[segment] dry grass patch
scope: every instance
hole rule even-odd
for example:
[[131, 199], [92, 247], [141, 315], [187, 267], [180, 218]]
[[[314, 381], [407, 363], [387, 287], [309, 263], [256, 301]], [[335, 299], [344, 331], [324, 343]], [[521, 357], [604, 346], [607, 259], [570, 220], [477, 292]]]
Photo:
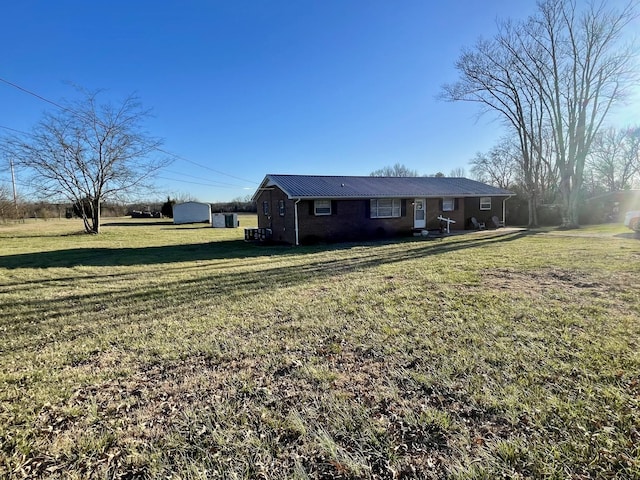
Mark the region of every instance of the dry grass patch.
[[485, 232], [435, 241], [413, 240], [380, 244], [298, 248], [257, 247], [238, 241], [243, 232], [208, 229], [172, 229], [171, 225], [111, 226], [94, 246], [84, 237], [51, 235], [48, 249], [35, 250], [26, 235], [7, 234], [2, 240], [12, 244], [11, 253], [0, 256], [3, 302], [0, 314], [0, 476], [11, 478], [371, 478], [634, 478], [640, 475], [640, 357], [640, 272], [637, 240], [610, 236], [556, 236], [552, 233]]

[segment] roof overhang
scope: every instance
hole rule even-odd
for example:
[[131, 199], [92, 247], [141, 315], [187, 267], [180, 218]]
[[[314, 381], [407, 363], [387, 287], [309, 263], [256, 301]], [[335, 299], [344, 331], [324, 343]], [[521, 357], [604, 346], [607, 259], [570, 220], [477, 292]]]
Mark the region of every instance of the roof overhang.
[[387, 198], [399, 199], [418, 198], [438, 198], [438, 199], [450, 197], [459, 198], [499, 197], [510, 198], [516, 195], [514, 194], [509, 195], [505, 194], [495, 195], [497, 194], [466, 194], [444, 195], [422, 194], [409, 194], [401, 195], [379, 194], [377, 195], [355, 196], [291, 196], [287, 195], [287, 198], [291, 200], [359, 200]]
[[251, 199], [252, 202], [256, 202], [258, 197], [262, 191], [269, 189], [275, 185], [275, 184], [270, 178], [268, 174], [262, 181], [259, 186], [255, 193], [253, 195]]
[[318, 200], [322, 199], [339, 200], [360, 200], [390, 198], [404, 199], [413, 198], [445, 198], [449, 197], [460, 198], [468, 198], [495, 197], [508, 199], [516, 195], [514, 192], [504, 193], [464, 193], [436, 194], [425, 192], [408, 192], [400, 194], [396, 193], [392, 194], [386, 193], [375, 194], [371, 193], [364, 195], [296, 195], [291, 193], [286, 187], [282, 185], [275, 179], [271, 175], [267, 174], [252, 197], [252, 202], [256, 201], [261, 192], [267, 190], [271, 190], [275, 187], [279, 188], [287, 197], [290, 200]]

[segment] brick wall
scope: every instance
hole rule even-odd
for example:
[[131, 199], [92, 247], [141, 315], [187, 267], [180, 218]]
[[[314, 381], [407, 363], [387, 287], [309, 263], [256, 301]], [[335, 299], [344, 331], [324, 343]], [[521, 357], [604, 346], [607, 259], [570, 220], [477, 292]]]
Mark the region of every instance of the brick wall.
[[[256, 200], [258, 223], [258, 228], [270, 228], [272, 231], [272, 241], [286, 243], [295, 245], [295, 228], [294, 207], [295, 201], [288, 199], [285, 193], [277, 187], [273, 187], [262, 191]], [[281, 215], [280, 206], [280, 201], [284, 202], [284, 215]], [[267, 213], [265, 213], [264, 206], [265, 201], [267, 205]]]
[[436, 219], [440, 216], [453, 219], [456, 223], [450, 225], [450, 230], [465, 230], [465, 204], [463, 199], [454, 199], [454, 211], [442, 211], [442, 198], [428, 198], [426, 203], [427, 209], [427, 228], [431, 230], [435, 230], [440, 228], [440, 220]]
[[494, 226], [491, 217], [496, 215], [500, 221], [502, 219], [503, 212], [502, 212], [504, 197], [491, 197], [491, 210], [480, 210], [480, 198], [475, 198], [468, 198], [464, 199], [466, 216], [465, 219], [467, 223], [467, 228], [473, 228], [470, 224], [470, 218], [474, 217], [481, 223], [485, 223], [488, 229]]
[[376, 239], [400, 235], [410, 235], [413, 225], [413, 210], [410, 201], [402, 201], [403, 207], [401, 211], [402, 216], [397, 218], [370, 218], [370, 199], [360, 199], [356, 200], [340, 200], [332, 202], [332, 215], [316, 216], [313, 209], [314, 201], [302, 201], [299, 205], [299, 217], [300, 239], [303, 243], [323, 240], [330, 241], [346, 241]]
[[[344, 200], [333, 200], [331, 215], [314, 215], [314, 200], [303, 200], [298, 202], [299, 242], [304, 243], [368, 240], [411, 234], [413, 227], [413, 199], [402, 199], [401, 218], [370, 218], [370, 199]], [[290, 199], [276, 186], [264, 190], [257, 198], [258, 227], [272, 229], [272, 237], [275, 242], [296, 244], [294, 215], [295, 201]], [[455, 200], [455, 210], [442, 212], [442, 198], [426, 198], [426, 211], [427, 229], [434, 230], [440, 227], [439, 215], [453, 219], [457, 222], [451, 225], [451, 230], [462, 230], [470, 228], [470, 219], [473, 215], [481, 222], [485, 221], [490, 227], [490, 217], [495, 215], [502, 219], [502, 197], [492, 197], [491, 210], [480, 210], [480, 198], [461, 198]], [[280, 211], [280, 201], [283, 201], [284, 212]], [[267, 202], [267, 214], [264, 209], [264, 202]]]

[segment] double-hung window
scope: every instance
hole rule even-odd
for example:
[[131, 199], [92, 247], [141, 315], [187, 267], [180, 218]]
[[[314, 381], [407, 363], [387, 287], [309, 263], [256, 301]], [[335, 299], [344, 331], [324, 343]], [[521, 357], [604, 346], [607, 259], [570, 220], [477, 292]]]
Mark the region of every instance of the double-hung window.
[[317, 216], [327, 215], [331, 215], [331, 200], [314, 200], [314, 214]]
[[491, 210], [491, 197], [481, 197], [480, 200], [480, 210]]
[[269, 203], [268, 201], [264, 201], [263, 204], [263, 214], [266, 216], [270, 215], [269, 214]]
[[370, 218], [392, 218], [401, 216], [401, 203], [400, 199], [370, 199]]
[[279, 216], [283, 217], [284, 215], [285, 217], [285, 201], [282, 199], [280, 199], [278, 203]]
[[454, 211], [455, 209], [455, 199], [452, 197], [444, 197], [442, 200], [442, 211]]

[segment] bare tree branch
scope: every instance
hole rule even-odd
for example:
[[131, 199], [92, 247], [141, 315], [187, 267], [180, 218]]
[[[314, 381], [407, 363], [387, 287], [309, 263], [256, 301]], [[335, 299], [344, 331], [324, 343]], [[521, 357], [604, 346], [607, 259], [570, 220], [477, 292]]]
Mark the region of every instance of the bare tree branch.
[[[623, 31], [636, 15], [637, 0], [633, 0], [620, 10], [613, 9], [604, 1], [578, 8], [576, 0], [543, 0], [538, 5], [538, 12], [524, 22], [505, 21], [498, 24], [498, 32], [492, 40], [480, 40], [472, 50], [464, 50], [455, 66], [461, 75], [457, 82], [443, 87], [441, 98], [452, 101], [468, 101], [480, 103], [483, 112], [491, 112], [501, 118], [518, 139], [521, 153], [520, 164], [530, 209], [529, 224], [536, 224], [535, 207], [546, 172], [557, 171], [563, 208], [563, 226], [577, 225], [577, 204], [583, 180], [585, 162], [594, 141], [613, 107], [623, 99], [629, 87], [637, 78], [636, 54], [632, 46], [623, 44]], [[556, 168], [549, 168], [552, 156]]]
[[15, 136], [4, 140], [3, 145], [22, 168], [31, 173], [31, 181], [44, 196], [63, 196], [83, 209], [86, 232], [100, 233], [100, 207], [102, 202], [116, 197], [133, 193], [145, 187], [157, 171], [169, 163], [168, 159], [156, 156], [162, 144], [161, 140], [148, 135], [143, 129], [143, 123], [151, 112], [143, 107], [136, 96], [128, 96], [120, 104], [98, 103], [100, 91], [92, 92], [81, 90], [82, 98], [78, 101], [67, 105], [59, 112], [47, 113], [34, 129], [31, 135]]

